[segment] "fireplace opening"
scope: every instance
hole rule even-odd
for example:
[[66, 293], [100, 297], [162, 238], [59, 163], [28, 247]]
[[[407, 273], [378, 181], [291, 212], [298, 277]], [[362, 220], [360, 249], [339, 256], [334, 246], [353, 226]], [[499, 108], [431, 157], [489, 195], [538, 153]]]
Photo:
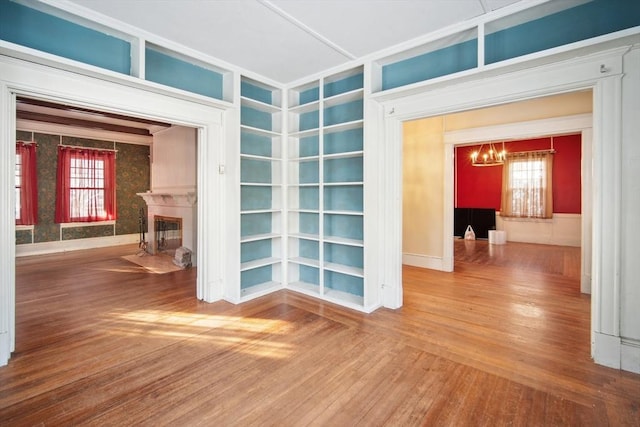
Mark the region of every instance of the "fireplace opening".
[[154, 215], [154, 222], [155, 238], [156, 246], [155, 244], [156, 253], [174, 253], [176, 249], [182, 246], [182, 218], [164, 216]]

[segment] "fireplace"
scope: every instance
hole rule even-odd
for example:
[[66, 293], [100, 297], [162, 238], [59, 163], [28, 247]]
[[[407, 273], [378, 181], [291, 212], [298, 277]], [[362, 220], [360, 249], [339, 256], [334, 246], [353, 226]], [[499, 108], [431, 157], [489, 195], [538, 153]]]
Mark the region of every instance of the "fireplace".
[[157, 215], [154, 215], [155, 250], [157, 253], [161, 253], [165, 252], [173, 254], [178, 247], [182, 246], [182, 218]]
[[148, 207], [147, 215], [149, 227], [147, 251], [152, 254], [165, 253], [174, 254], [176, 249], [182, 246], [192, 251], [192, 264], [196, 267], [197, 229], [197, 200], [195, 192], [177, 193], [146, 192], [137, 194], [144, 199]]

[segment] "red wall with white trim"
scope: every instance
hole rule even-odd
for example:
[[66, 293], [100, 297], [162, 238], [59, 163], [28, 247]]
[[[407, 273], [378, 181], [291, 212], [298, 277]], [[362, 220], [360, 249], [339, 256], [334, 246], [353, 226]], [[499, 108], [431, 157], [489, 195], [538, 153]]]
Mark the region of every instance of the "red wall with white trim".
[[[463, 208], [492, 208], [500, 211], [502, 180], [502, 166], [482, 167], [475, 167], [471, 165], [471, 153], [478, 149], [480, 145], [456, 147], [455, 158], [455, 185], [456, 189], [455, 206]], [[581, 134], [553, 136], [553, 146], [555, 150], [553, 170], [553, 195], [554, 213], [581, 213]], [[549, 149], [551, 145], [551, 137], [507, 142], [505, 146], [506, 152], [513, 152]], [[495, 146], [499, 151], [503, 145], [499, 143]]]

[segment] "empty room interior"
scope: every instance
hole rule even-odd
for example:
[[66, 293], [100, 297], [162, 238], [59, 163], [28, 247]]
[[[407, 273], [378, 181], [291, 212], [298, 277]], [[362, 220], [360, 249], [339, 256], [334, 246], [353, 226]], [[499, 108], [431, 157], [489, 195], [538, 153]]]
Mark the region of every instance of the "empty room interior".
[[438, 0], [377, 1], [255, 0], [198, 1], [158, 0], [0, 0], [0, 162], [0, 425], [638, 425], [640, 416], [640, 268], [635, 232], [640, 226], [640, 142], [640, 3], [632, 0]]

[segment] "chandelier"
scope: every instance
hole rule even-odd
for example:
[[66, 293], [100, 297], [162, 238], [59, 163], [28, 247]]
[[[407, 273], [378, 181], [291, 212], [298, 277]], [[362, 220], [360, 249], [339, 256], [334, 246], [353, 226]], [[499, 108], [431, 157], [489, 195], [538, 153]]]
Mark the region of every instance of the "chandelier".
[[471, 154], [472, 166], [477, 166], [481, 167], [486, 166], [494, 166], [503, 164], [506, 158], [507, 153], [504, 147], [504, 143], [502, 141], [501, 150], [496, 149], [495, 143], [490, 142], [490, 143], [480, 145], [480, 148]]

